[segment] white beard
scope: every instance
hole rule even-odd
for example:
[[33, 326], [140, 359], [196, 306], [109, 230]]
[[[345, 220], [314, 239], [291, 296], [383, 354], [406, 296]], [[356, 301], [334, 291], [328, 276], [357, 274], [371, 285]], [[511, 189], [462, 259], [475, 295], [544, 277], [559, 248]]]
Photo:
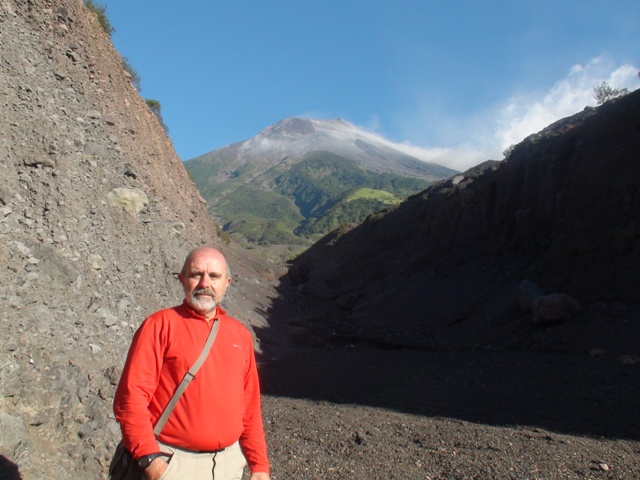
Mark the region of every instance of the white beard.
[[201, 314], [206, 314], [211, 312], [216, 309], [217, 304], [216, 300], [212, 297], [204, 296], [197, 296], [195, 291], [186, 299], [188, 305], [195, 311]]

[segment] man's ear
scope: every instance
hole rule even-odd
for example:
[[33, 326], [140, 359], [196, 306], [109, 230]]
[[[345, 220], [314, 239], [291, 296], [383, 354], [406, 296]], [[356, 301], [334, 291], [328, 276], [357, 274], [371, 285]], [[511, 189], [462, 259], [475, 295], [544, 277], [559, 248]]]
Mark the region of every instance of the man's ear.
[[178, 279], [180, 282], [180, 283], [184, 285], [184, 282], [185, 278], [181, 271], [178, 275]]

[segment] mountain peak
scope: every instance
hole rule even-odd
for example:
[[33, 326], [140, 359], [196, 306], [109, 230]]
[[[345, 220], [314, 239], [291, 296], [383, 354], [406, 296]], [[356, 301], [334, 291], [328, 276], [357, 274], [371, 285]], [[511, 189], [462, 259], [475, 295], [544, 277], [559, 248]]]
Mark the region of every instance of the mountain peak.
[[340, 131], [345, 132], [350, 130], [355, 132], [358, 128], [341, 118], [337, 118], [329, 120], [312, 119], [304, 117], [288, 117], [266, 128], [260, 132], [260, 136], [269, 138], [284, 137], [296, 137], [307, 136], [323, 132], [333, 132]]
[[299, 117], [288, 117], [264, 129], [257, 135], [237, 145], [226, 147], [239, 149], [243, 158], [257, 156], [269, 163], [276, 163], [285, 157], [300, 160], [308, 153], [316, 151], [326, 151], [345, 158], [353, 159], [370, 171], [396, 173], [408, 176], [427, 179], [433, 181], [449, 177], [456, 172], [443, 166], [423, 161], [415, 157], [400, 144], [396, 144], [356, 126], [340, 118], [328, 120]]
[[260, 135], [265, 137], [298, 136], [313, 134], [316, 130], [313, 121], [307, 118], [295, 117], [289, 117], [274, 124], [268, 127], [263, 130]]

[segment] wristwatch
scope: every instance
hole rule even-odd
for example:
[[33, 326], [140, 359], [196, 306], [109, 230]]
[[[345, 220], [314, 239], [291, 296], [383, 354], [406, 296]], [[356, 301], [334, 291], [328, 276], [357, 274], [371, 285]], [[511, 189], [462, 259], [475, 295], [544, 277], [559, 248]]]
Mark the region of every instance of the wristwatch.
[[157, 453], [147, 454], [149, 455], [144, 455], [137, 460], [138, 465], [142, 469], [146, 469], [151, 463], [155, 458], [162, 456], [163, 455], [159, 452], [155, 452]]

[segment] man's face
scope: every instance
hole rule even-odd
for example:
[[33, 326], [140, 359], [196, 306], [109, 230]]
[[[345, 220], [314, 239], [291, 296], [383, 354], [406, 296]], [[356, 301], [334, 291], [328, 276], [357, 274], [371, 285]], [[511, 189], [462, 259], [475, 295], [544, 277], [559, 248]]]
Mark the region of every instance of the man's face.
[[231, 280], [227, 275], [225, 259], [221, 253], [213, 249], [203, 249], [195, 252], [185, 266], [184, 272], [179, 274], [179, 279], [183, 286], [186, 302], [193, 310], [208, 319], [214, 317], [216, 306], [222, 301], [225, 292]]

